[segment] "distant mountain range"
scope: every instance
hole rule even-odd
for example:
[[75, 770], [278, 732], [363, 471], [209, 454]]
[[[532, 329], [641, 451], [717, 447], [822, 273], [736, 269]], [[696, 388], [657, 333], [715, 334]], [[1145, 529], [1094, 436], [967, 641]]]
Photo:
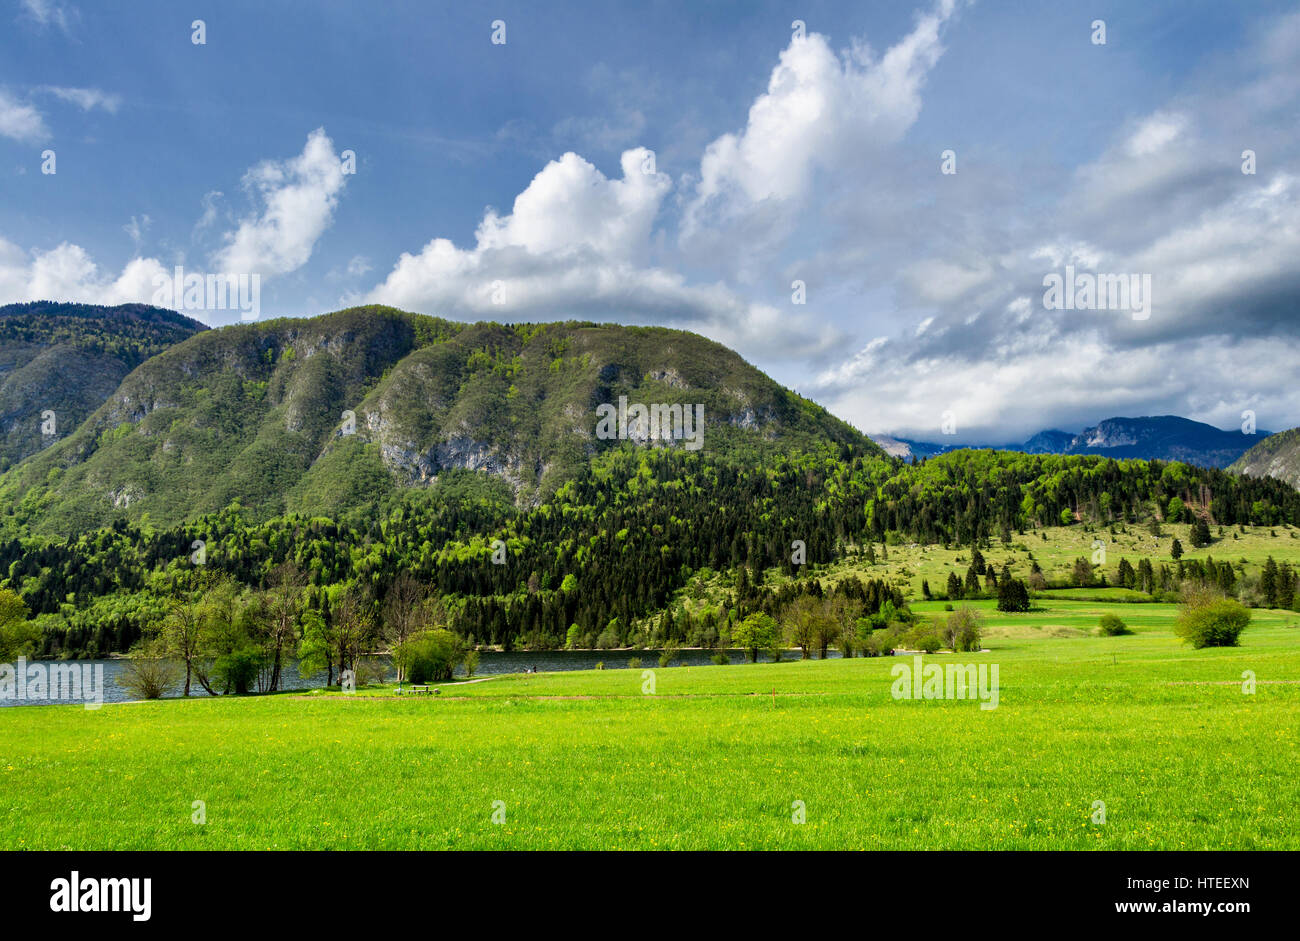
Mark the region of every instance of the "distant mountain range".
[[888, 454], [906, 458], [928, 457], [965, 447], [987, 447], [1038, 454], [1093, 454], [1116, 458], [1135, 458], [1177, 461], [1203, 467], [1224, 468], [1231, 465], [1272, 433], [1261, 430], [1251, 436], [1236, 430], [1225, 431], [1208, 424], [1176, 416], [1128, 417], [1108, 418], [1078, 434], [1056, 429], [1042, 430], [1024, 442], [998, 445], [940, 444], [880, 435], [871, 436]]

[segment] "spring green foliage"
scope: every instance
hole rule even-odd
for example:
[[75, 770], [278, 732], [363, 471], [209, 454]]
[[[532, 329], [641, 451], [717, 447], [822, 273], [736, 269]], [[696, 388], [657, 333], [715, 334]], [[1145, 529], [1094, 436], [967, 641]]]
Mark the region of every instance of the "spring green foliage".
[[1120, 617], [1112, 613], [1107, 613], [1100, 618], [1099, 624], [1100, 634], [1107, 636], [1119, 636], [1133, 633]]
[[1196, 649], [1207, 647], [1234, 647], [1238, 645], [1241, 633], [1250, 625], [1251, 612], [1235, 600], [1215, 597], [1207, 593], [1194, 594], [1183, 606], [1175, 626], [1176, 633]]
[[[674, 667], [657, 675], [657, 696], [641, 695], [641, 671], [614, 669], [500, 677], [444, 689], [444, 697], [397, 697], [388, 688], [344, 694], [166, 701], [88, 711], [78, 706], [0, 708], [0, 788], [8, 811], [0, 817], [0, 848], [9, 849], [803, 849], [1022, 849], [1103, 850], [1300, 849], [1300, 834], [1286, 809], [1300, 804], [1296, 743], [1300, 738], [1300, 692], [1296, 616], [1259, 611], [1243, 648], [1185, 649], [1173, 633], [1174, 605], [1047, 601], [1028, 615], [1000, 615], [989, 600], [971, 604], [985, 614], [987, 654], [958, 655], [959, 661], [1000, 664], [1000, 707], [984, 713], [972, 701], [897, 701], [890, 696], [892, 658]], [[1132, 638], [1088, 637], [1104, 607], [1114, 607], [1134, 628]], [[1262, 678], [1254, 695], [1244, 695], [1237, 678], [1249, 668]], [[208, 803], [207, 825], [191, 823], [191, 803], [199, 795]], [[1108, 804], [1104, 827], [1089, 822], [1099, 794]], [[791, 825], [793, 799], [807, 803], [807, 824]], [[507, 824], [492, 824], [493, 799], [508, 804]], [[701, 794], [726, 794], [725, 814]], [[943, 610], [937, 602], [917, 605], [924, 616]], [[1075, 625], [1077, 634], [1053, 636], [1061, 625]]]

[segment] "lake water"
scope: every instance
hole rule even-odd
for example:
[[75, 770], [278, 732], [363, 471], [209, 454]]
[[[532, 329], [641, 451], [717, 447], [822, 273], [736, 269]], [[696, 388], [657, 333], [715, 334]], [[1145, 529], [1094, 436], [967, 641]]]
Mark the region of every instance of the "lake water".
[[[659, 652], [651, 650], [585, 651], [563, 651], [482, 652], [476, 675], [482, 676], [536, 671], [545, 672], [592, 669], [602, 661], [607, 669], [627, 669], [629, 658], [640, 658], [642, 669], [658, 668]], [[104, 703], [126, 702], [133, 697], [118, 683], [128, 663], [123, 660], [84, 660], [80, 661], [32, 661], [27, 667], [38, 666], [48, 674], [55, 665], [80, 667], [87, 678], [93, 674], [84, 672], [84, 667], [102, 667]], [[298, 673], [296, 663], [288, 663], [283, 670], [282, 688], [286, 690], [302, 690], [324, 687], [325, 673], [305, 678]], [[713, 651], [682, 650], [673, 658], [673, 665], [709, 665]], [[58, 701], [29, 695], [20, 700], [0, 694], [0, 706], [67, 704], [69, 700]], [[743, 650], [728, 650], [728, 656], [733, 664], [748, 663]], [[206, 693], [194, 682], [191, 692], [193, 696], [206, 697]], [[830, 650], [827, 657], [838, 658], [838, 651]], [[798, 652], [786, 654], [786, 659], [798, 658]], [[178, 689], [167, 698], [179, 697]], [[761, 663], [770, 659], [760, 654]]]

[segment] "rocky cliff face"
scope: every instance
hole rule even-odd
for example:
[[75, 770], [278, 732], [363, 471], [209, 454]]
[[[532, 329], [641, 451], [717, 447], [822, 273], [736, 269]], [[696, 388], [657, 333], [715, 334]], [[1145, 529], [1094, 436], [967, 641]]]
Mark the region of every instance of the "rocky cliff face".
[[1285, 481], [1294, 487], [1300, 488], [1300, 427], [1269, 436], [1250, 449], [1227, 469], [1234, 472], [1257, 477], [1271, 477]]

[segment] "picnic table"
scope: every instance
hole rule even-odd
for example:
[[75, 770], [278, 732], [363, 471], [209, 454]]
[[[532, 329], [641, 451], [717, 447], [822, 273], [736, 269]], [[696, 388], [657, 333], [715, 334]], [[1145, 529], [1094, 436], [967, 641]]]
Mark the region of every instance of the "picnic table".
[[413, 694], [424, 694], [426, 695], [431, 693], [431, 687], [427, 685], [411, 685], [405, 689], [399, 684], [395, 690], [395, 694], [400, 695], [404, 693]]

